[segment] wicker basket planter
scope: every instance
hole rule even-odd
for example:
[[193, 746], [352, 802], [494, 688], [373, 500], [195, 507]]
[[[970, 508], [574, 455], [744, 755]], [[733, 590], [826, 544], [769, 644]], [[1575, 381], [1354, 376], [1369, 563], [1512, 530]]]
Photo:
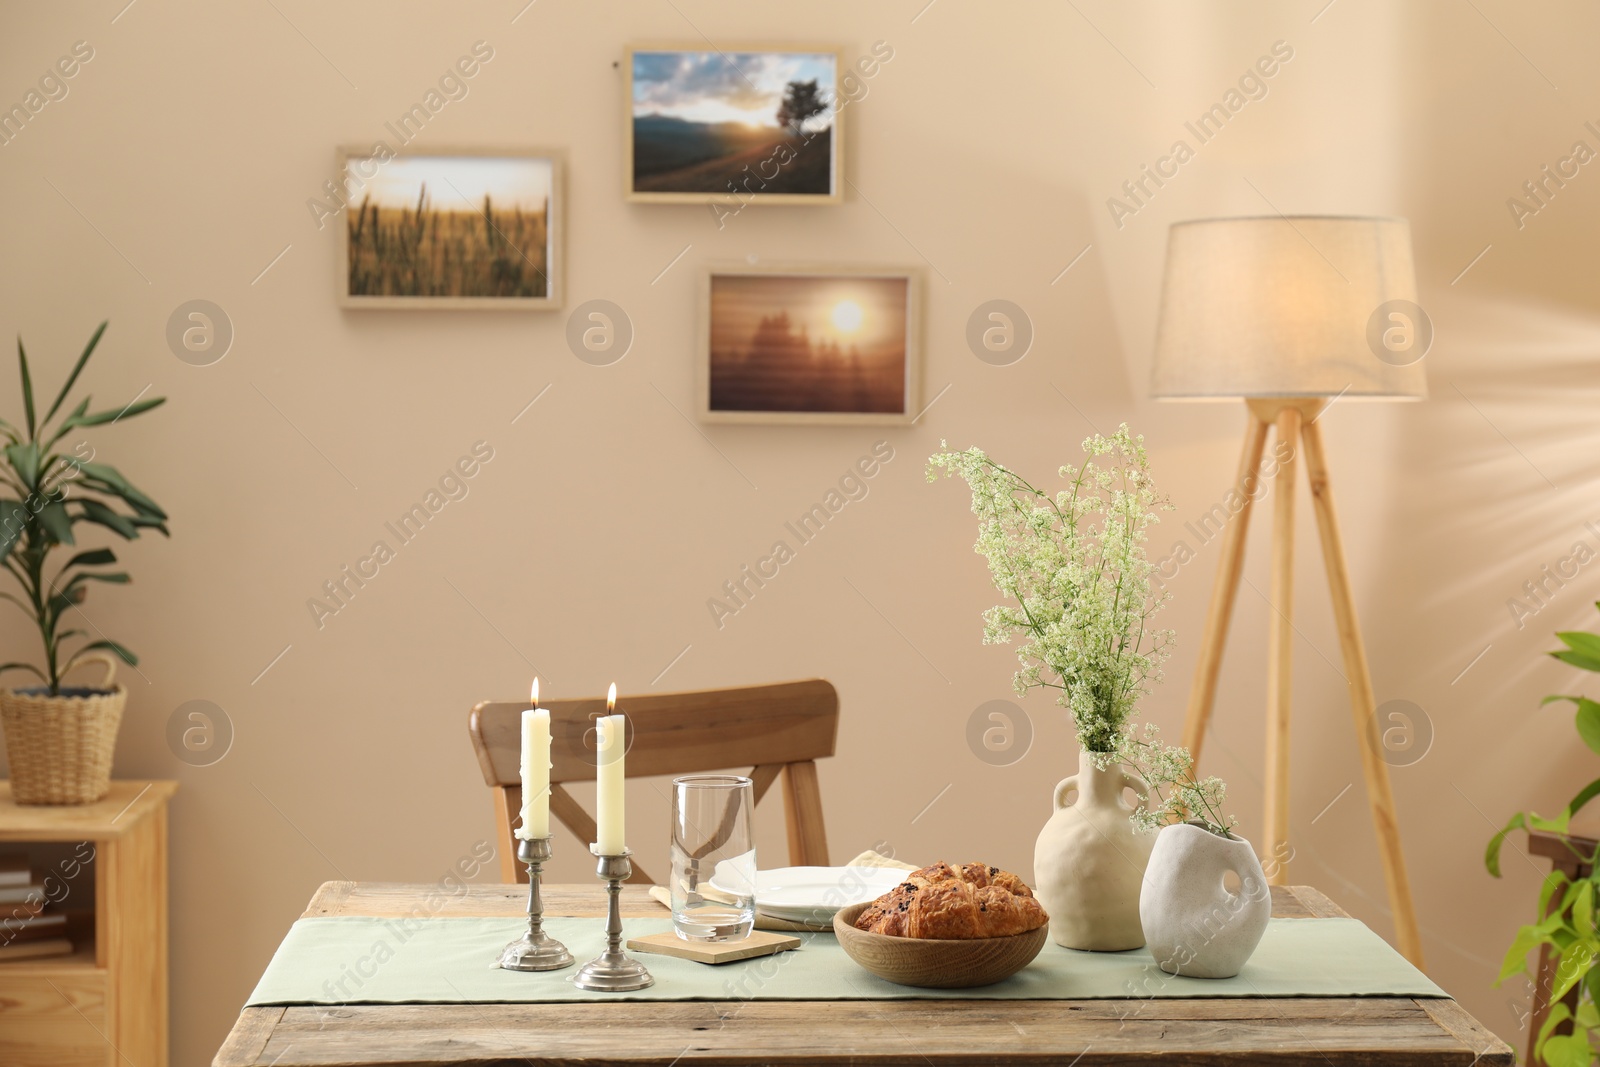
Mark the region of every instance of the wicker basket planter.
[[109, 792], [113, 753], [128, 693], [122, 685], [112, 685], [109, 670], [105, 688], [64, 688], [59, 696], [51, 696], [45, 688], [0, 689], [0, 721], [4, 730], [13, 800], [23, 805], [75, 805], [96, 802]]

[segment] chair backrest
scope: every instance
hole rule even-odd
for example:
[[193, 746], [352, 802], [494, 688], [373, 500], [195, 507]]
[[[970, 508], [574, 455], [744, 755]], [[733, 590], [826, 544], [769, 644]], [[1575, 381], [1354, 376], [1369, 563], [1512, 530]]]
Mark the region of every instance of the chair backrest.
[[[748, 768], [758, 802], [780, 775], [784, 778], [785, 810], [791, 864], [827, 865], [828, 857], [815, 760], [834, 755], [838, 721], [838, 693], [827, 680], [813, 679], [765, 685], [619, 697], [616, 710], [627, 715], [631, 741], [625, 766], [628, 777], [675, 775]], [[526, 872], [516, 860], [513, 832], [520, 814], [520, 717], [530, 702], [481, 702], [470, 711], [469, 732], [486, 782], [494, 792], [504, 880], [526, 882]], [[595, 840], [595, 823], [562, 784], [595, 779], [593, 720], [606, 713], [604, 698], [547, 701], [552, 733], [551, 813], [586, 844]], [[636, 862], [632, 882], [653, 882]]]

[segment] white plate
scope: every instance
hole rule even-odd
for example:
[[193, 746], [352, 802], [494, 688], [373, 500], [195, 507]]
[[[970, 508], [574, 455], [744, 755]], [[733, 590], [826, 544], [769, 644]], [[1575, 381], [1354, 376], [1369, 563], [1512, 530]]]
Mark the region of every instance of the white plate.
[[825, 922], [836, 912], [847, 906], [872, 900], [888, 892], [903, 881], [909, 872], [891, 868], [863, 867], [793, 867], [756, 872], [756, 906], [758, 910], [773, 917], [792, 921]]

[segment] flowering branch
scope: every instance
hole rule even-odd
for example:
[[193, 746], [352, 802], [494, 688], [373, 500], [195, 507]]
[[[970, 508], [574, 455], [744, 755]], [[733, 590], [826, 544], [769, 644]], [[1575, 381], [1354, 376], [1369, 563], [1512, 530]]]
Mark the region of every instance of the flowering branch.
[[1012, 679], [1019, 695], [1036, 686], [1059, 689], [1058, 703], [1072, 713], [1080, 745], [1091, 752], [1112, 753], [1137, 702], [1160, 677], [1160, 665], [1171, 649], [1172, 631], [1151, 629], [1150, 619], [1165, 601], [1165, 594], [1152, 594], [1145, 545], [1147, 527], [1172, 506], [1155, 490], [1142, 437], [1132, 435], [1124, 423], [1111, 438], [1095, 435], [1082, 442], [1086, 457], [1081, 466], [1058, 469], [1070, 486], [1052, 496], [975, 448], [960, 452], [943, 451], [929, 458], [928, 479], [933, 482], [940, 472], [963, 478], [972, 490], [972, 509], [980, 524], [975, 550], [986, 558], [996, 588], [1012, 602], [985, 611], [984, 643], [1001, 644], [1022, 636], [1016, 653], [1022, 666]]
[[1220, 778], [1194, 779], [1192, 755], [1183, 747], [1167, 746], [1160, 740], [1158, 726], [1146, 724], [1138, 735], [1130, 728], [1123, 731], [1111, 751], [1092, 755], [1096, 766], [1103, 770], [1115, 765], [1132, 772], [1145, 781], [1149, 791], [1138, 794], [1142, 806], [1130, 817], [1136, 828], [1145, 832], [1154, 832], [1167, 825], [1190, 821], [1219, 836], [1231, 837], [1236, 818], [1222, 812], [1227, 787]]

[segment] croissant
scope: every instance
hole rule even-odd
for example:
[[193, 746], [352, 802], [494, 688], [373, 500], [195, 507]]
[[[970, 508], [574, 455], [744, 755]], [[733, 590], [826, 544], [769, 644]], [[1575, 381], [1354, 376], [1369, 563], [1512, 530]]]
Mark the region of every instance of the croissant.
[[894, 936], [928, 939], [967, 939], [1010, 936], [1035, 930], [1049, 922], [1047, 913], [1026, 884], [1016, 874], [983, 864], [969, 863], [956, 868], [942, 861], [910, 873], [905, 881], [867, 906], [854, 922], [856, 929]]

